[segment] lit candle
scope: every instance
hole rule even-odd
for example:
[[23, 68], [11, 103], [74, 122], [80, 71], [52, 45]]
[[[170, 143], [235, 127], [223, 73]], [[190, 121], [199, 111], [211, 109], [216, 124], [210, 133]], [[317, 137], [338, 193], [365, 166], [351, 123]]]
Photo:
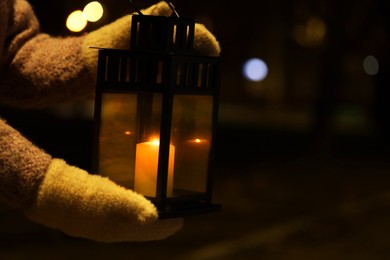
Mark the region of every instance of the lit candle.
[[[136, 146], [136, 158], [135, 169], [134, 190], [146, 196], [154, 197], [156, 196], [157, 178], [158, 167], [159, 145], [159, 141], [151, 141], [149, 142], [138, 143]], [[167, 196], [171, 198], [173, 191], [173, 179], [174, 165], [175, 147], [172, 145], [170, 145], [169, 152], [168, 176], [167, 191]]]

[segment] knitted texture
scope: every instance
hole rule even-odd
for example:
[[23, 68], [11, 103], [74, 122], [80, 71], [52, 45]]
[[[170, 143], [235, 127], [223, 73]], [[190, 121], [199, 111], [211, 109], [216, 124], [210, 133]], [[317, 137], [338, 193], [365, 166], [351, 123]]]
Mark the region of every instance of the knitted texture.
[[196, 23], [195, 26], [195, 31], [194, 48], [195, 52], [200, 55], [211, 56], [219, 56], [221, 52], [221, 49], [219, 43], [214, 35], [202, 24]]
[[11, 62], [15, 55], [26, 42], [39, 33], [39, 23], [30, 6], [25, 0], [2, 0], [0, 3], [0, 20], [1, 24], [0, 29], [0, 48], [1, 68]]
[[39, 186], [50, 163], [51, 159], [50, 155], [39, 149], [26, 139], [17, 131], [8, 126], [4, 121], [0, 119], [0, 198], [15, 207], [24, 208], [31, 205], [34, 202]]
[[10, 5], [0, 9], [0, 19], [6, 16], [8, 20], [0, 25], [0, 36], [1, 44], [0, 55], [1, 60], [0, 89], [0, 103], [10, 106], [28, 108], [45, 107], [62, 102], [85, 99], [93, 96], [94, 92], [96, 75], [92, 76], [88, 72], [82, 54], [82, 43], [85, 37], [53, 37], [39, 32], [39, 24], [30, 5], [25, 0], [7, 0], [2, 2]]
[[[81, 53], [81, 47], [84, 37], [78, 37], [58, 38], [40, 33], [38, 21], [29, 3], [24, 0], [1, 0], [0, 6], [0, 104], [25, 108], [30, 107], [37, 108], [56, 104], [60, 102], [81, 99], [93, 95], [95, 85], [94, 80], [86, 71], [84, 60]], [[49, 164], [51, 157], [26, 139], [17, 131], [8, 126], [5, 121], [0, 121], [0, 188], [1, 198], [15, 207], [26, 207], [32, 204], [36, 196], [36, 192]]]
[[26, 212], [27, 216], [36, 222], [41, 223], [52, 228], [60, 229], [65, 233], [77, 237], [81, 237], [103, 242], [140, 241], [163, 239], [171, 235], [181, 228], [183, 219], [158, 220], [158, 214], [156, 208], [151, 202], [135, 192], [119, 186], [107, 178], [96, 175], [90, 175], [84, 170], [66, 164], [63, 160], [53, 159], [49, 167], [44, 180], [39, 190], [36, 204]]

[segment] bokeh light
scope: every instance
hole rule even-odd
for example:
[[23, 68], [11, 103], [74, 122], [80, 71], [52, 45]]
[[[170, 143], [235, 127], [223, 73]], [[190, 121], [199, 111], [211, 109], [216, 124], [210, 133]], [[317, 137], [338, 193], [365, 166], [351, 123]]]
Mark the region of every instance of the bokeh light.
[[377, 59], [374, 56], [370, 55], [366, 57], [365, 57], [363, 61], [363, 68], [364, 70], [367, 74], [372, 76], [377, 74], [379, 70], [379, 63]]
[[245, 78], [251, 81], [261, 81], [265, 79], [268, 74], [268, 67], [266, 63], [262, 60], [258, 58], [251, 58], [244, 63], [243, 70], [243, 74]]
[[90, 22], [95, 22], [99, 20], [103, 15], [103, 8], [101, 4], [97, 1], [95, 1], [88, 3], [83, 10], [84, 18]]
[[299, 44], [306, 47], [314, 47], [318, 46], [322, 44], [325, 38], [327, 31], [327, 27], [325, 23], [321, 18], [313, 16], [314, 17], [310, 17], [307, 21], [306, 24], [300, 24], [295, 26], [293, 30], [293, 34], [292, 34], [295, 41]]
[[70, 31], [75, 32], [79, 32], [83, 30], [86, 26], [87, 25], [87, 21], [84, 17], [83, 12], [80, 10], [76, 10], [69, 15], [66, 21], [66, 26]]

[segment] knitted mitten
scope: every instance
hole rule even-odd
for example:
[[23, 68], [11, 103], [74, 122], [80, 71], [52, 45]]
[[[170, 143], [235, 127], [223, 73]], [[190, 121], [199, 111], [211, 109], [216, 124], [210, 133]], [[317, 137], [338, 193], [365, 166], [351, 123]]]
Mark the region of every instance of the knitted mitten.
[[[88, 68], [92, 75], [96, 76], [98, 51], [89, 47], [121, 49], [128, 50], [130, 47], [130, 32], [132, 15], [127, 15], [107, 25], [102, 27], [95, 31], [88, 34], [83, 43], [83, 55]], [[204, 25], [197, 23], [195, 25], [195, 32], [194, 47], [196, 52], [203, 55], [212, 56], [218, 56], [220, 53], [220, 47], [214, 35], [209, 31], [208, 31]], [[162, 1], [142, 11], [143, 15], [170, 16], [172, 11], [167, 3]]]
[[97, 241], [105, 242], [138, 241], [156, 240], [165, 238], [179, 230], [182, 224], [182, 219], [158, 220], [158, 214], [154, 205], [141, 195], [117, 185], [108, 179], [97, 175], [90, 175], [85, 171], [73, 166], [70, 166], [60, 159], [52, 159], [39, 190], [36, 203], [34, 207], [26, 211], [26, 215], [33, 220], [44, 225], [61, 230], [68, 235], [87, 238]]
[[19, 132], [7, 125], [4, 121], [0, 120], [0, 194], [2, 199], [12, 205], [25, 209], [26, 215], [34, 221], [49, 227], [61, 230], [68, 235], [104, 242], [136, 241], [155, 240], [166, 238], [180, 229], [182, 225], [182, 219], [159, 220], [156, 208], [149, 200], [134, 192], [126, 189], [103, 177], [89, 174], [85, 171], [74, 166], [70, 166], [64, 161], [60, 159], [54, 159], [22, 136]]

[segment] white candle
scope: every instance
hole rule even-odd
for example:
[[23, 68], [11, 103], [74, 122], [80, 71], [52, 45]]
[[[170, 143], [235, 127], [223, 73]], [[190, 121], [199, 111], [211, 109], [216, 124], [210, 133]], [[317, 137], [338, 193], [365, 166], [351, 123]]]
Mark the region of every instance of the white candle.
[[[153, 197], [157, 196], [156, 195], [157, 179], [158, 165], [159, 145], [159, 141], [149, 141], [151, 142], [138, 143], [136, 146], [136, 158], [135, 169], [134, 190], [146, 196]], [[172, 145], [170, 145], [169, 152], [169, 158], [167, 192], [167, 196], [171, 198], [173, 191], [173, 181], [174, 163], [175, 147]]]

